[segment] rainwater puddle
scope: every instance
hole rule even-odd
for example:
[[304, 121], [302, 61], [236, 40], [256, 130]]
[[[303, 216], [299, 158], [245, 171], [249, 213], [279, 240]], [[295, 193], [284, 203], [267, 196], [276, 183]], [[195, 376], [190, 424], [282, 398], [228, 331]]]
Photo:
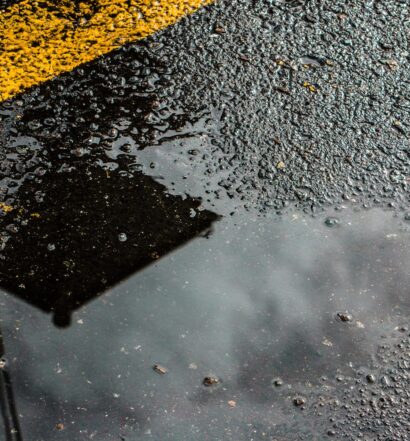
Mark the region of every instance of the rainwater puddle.
[[[24, 439], [43, 440], [109, 440], [113, 439], [186, 440], [202, 439], [225, 440], [294, 439], [323, 439], [332, 428], [329, 418], [344, 419], [343, 400], [358, 383], [366, 389], [372, 381], [368, 374], [380, 368], [379, 348], [405, 335], [410, 303], [408, 299], [409, 273], [406, 266], [410, 256], [408, 223], [389, 212], [375, 210], [356, 212], [347, 209], [314, 219], [297, 215], [278, 218], [225, 218], [215, 223], [212, 236], [195, 239], [76, 311], [71, 326], [63, 330], [55, 328], [48, 315], [8, 294], [1, 294], [1, 322], [5, 347]], [[392, 354], [388, 362], [395, 363], [399, 356]], [[327, 222], [328, 218], [337, 218], [338, 222]]]

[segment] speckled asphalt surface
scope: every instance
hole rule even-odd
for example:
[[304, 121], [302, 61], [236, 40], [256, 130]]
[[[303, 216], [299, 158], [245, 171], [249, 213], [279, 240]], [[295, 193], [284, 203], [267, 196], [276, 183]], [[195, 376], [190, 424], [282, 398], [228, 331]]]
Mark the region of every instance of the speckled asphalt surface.
[[[8, 370], [13, 381], [22, 439], [39, 440], [271, 440], [410, 440], [409, 388], [410, 360], [408, 279], [410, 128], [410, 5], [408, 1], [220, 0], [145, 40], [132, 43], [0, 104], [0, 284], [7, 292], [1, 293], [1, 320]], [[168, 369], [164, 376], [151, 369], [157, 362]], [[206, 376], [219, 379], [209, 388], [201, 383]]]

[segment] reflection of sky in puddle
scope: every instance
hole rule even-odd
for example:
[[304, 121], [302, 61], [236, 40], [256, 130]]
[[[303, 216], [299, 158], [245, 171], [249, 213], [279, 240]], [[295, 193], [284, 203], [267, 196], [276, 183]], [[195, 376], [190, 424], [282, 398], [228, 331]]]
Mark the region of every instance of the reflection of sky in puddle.
[[[302, 417], [289, 398], [300, 392], [309, 395], [309, 383], [318, 384], [322, 375], [333, 379], [339, 374], [352, 374], [361, 366], [369, 366], [382, 334], [392, 329], [408, 315], [407, 289], [410, 277], [407, 268], [410, 250], [407, 245], [408, 229], [389, 213], [376, 210], [358, 213], [339, 212], [340, 227], [326, 228], [322, 219], [283, 218], [275, 221], [251, 219], [234, 227], [229, 219], [219, 222], [211, 239], [198, 239], [135, 276], [76, 313], [73, 326], [61, 332], [52, 327], [47, 316], [7, 295], [1, 297], [3, 327], [25, 439], [101, 440], [122, 439], [189, 440], [198, 439], [258, 440], [281, 430], [295, 430]], [[203, 388], [202, 379], [209, 374], [220, 377], [223, 383], [215, 388]], [[352, 322], [343, 323], [334, 316], [346, 310], [353, 315]], [[165, 376], [158, 375], [151, 368], [157, 362], [170, 370]], [[285, 384], [280, 388], [272, 388], [272, 379], [280, 376]], [[59, 421], [64, 421], [65, 430], [57, 433], [54, 428]], [[236, 400], [236, 408], [229, 408], [229, 400]]]

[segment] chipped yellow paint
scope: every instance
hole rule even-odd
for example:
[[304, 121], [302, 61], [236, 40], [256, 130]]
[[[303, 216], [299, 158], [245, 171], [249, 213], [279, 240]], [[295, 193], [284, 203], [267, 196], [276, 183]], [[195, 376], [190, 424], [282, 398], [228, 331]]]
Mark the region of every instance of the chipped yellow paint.
[[317, 91], [316, 87], [307, 81], [306, 80], [303, 84], [304, 87], [312, 93], [316, 93]]
[[24, 0], [0, 12], [0, 102], [8, 99], [28, 88], [46, 81], [64, 72], [70, 71], [81, 64], [86, 63], [127, 43], [142, 39], [173, 24], [186, 15], [192, 13], [202, 6], [210, 3], [214, 0], [101, 0], [78, 2], [70, 0], [45, 0], [39, 1]]
[[8, 213], [14, 210], [14, 207], [11, 206], [4, 203], [5, 202], [0, 202], [0, 210], [1, 210], [6, 213]]

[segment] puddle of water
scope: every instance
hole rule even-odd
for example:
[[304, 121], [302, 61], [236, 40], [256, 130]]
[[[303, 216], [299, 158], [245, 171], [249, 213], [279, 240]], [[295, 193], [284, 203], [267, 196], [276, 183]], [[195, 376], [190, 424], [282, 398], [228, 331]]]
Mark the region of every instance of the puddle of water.
[[219, 216], [200, 208], [200, 202], [189, 197], [170, 196], [164, 187], [138, 172], [131, 179], [116, 172], [105, 172], [100, 168], [78, 162], [71, 172], [47, 174], [41, 183], [46, 191], [40, 201], [36, 198], [35, 187], [24, 185], [20, 188], [19, 196], [24, 202], [23, 206], [9, 208], [10, 212], [6, 222], [5, 232], [1, 235], [1, 286], [46, 311], [54, 312], [54, 320], [61, 325], [68, 324], [70, 312], [122, 280], [198, 235], [207, 231]]
[[[308, 418], [293, 402], [301, 394], [309, 402], [313, 394], [324, 388], [332, 395], [337, 396], [336, 382], [372, 365], [382, 336], [405, 322], [409, 312], [407, 289], [410, 277], [407, 268], [409, 227], [391, 213], [375, 210], [357, 213], [345, 210], [337, 213], [338, 225], [329, 227], [325, 217], [314, 219], [295, 216], [278, 219], [249, 218], [235, 225], [227, 218], [216, 224], [214, 234], [208, 239], [200, 238], [136, 275], [76, 312], [71, 327], [64, 331], [54, 328], [45, 314], [7, 294], [1, 295], [2, 327], [23, 433], [26, 439], [92, 439], [107, 440], [114, 439], [193, 440], [206, 436], [214, 440], [257, 440], [297, 433], [301, 436], [317, 429], [318, 420]], [[202, 383], [205, 377], [218, 378], [218, 385], [205, 387]], [[168, 370], [164, 375], [151, 369], [156, 363]]]

